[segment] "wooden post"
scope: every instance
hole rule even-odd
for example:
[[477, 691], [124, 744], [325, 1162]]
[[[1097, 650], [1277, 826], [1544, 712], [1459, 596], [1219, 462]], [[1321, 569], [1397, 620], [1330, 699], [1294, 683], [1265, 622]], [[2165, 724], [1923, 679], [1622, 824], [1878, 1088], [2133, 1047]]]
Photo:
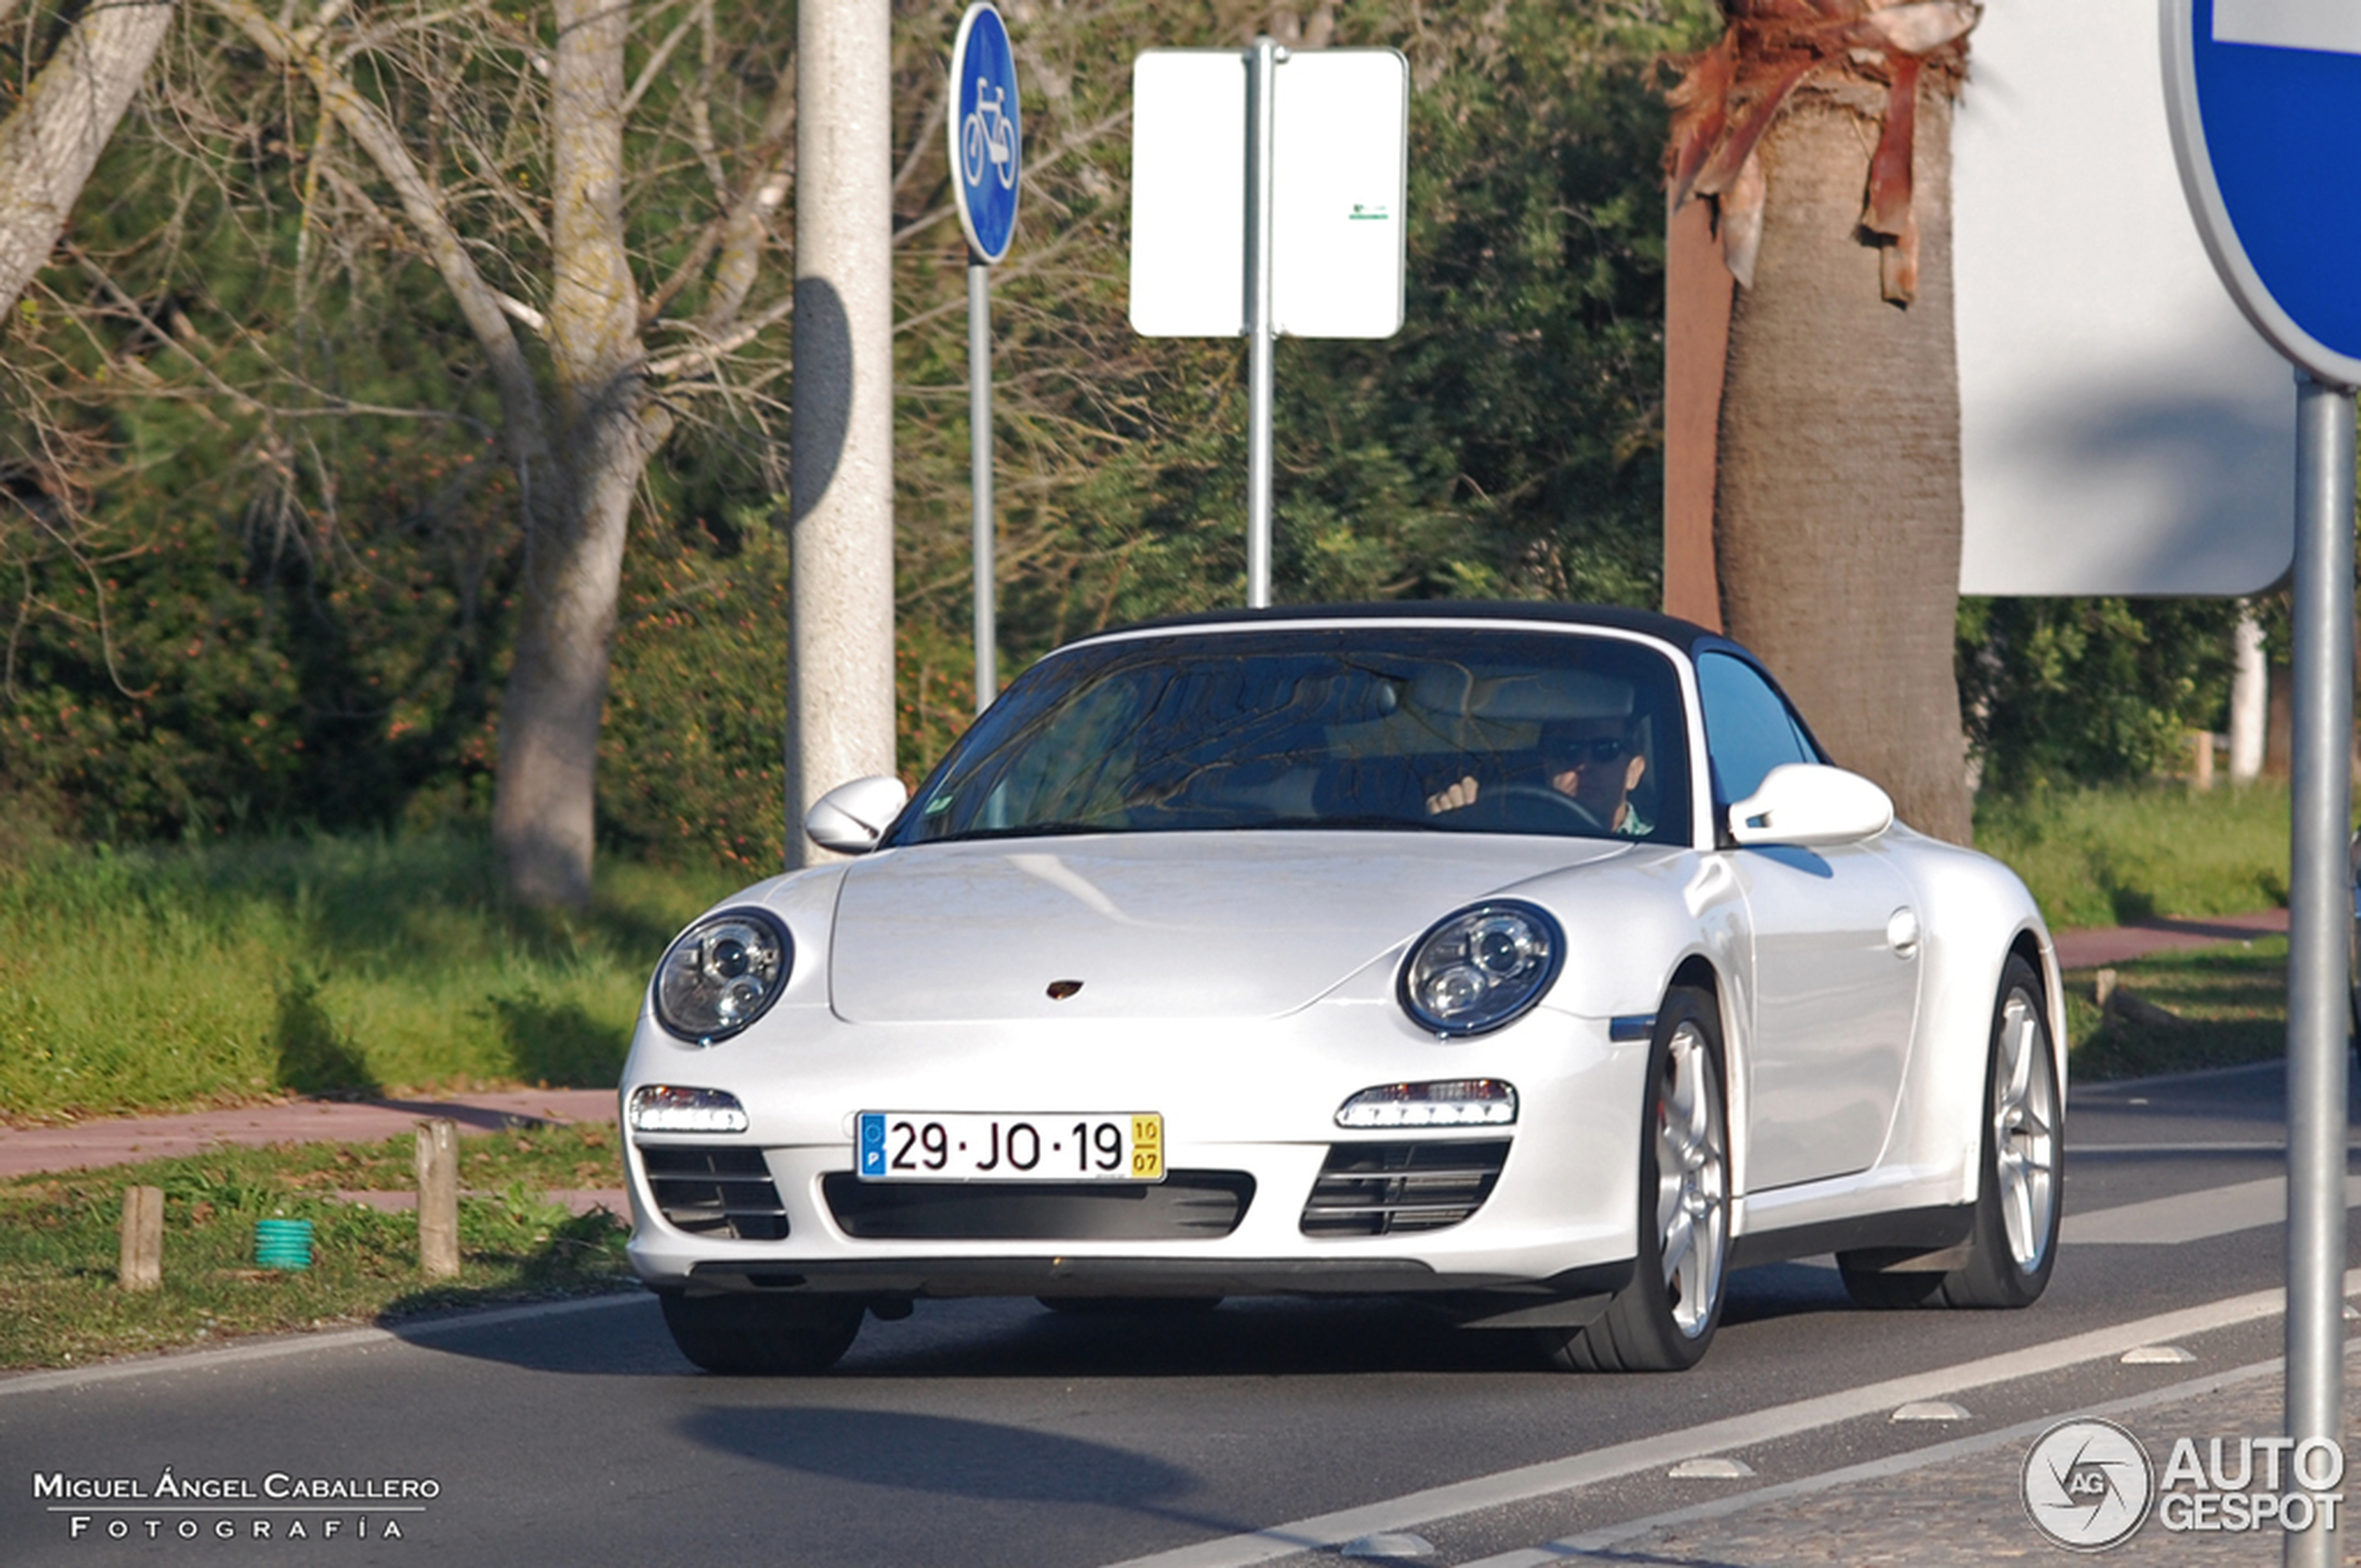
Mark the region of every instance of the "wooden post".
[[418, 1192], [418, 1229], [421, 1274], [429, 1280], [455, 1278], [460, 1272], [457, 1223], [456, 1128], [453, 1121], [438, 1119], [417, 1125], [415, 1161]]
[[160, 1187], [132, 1186], [124, 1191], [120, 1229], [119, 1289], [135, 1292], [155, 1289], [161, 1286], [161, 1252], [164, 1195]]
[[2193, 761], [2192, 781], [2195, 789], [2201, 792], [2210, 790], [2214, 784], [2214, 735], [2209, 731], [2192, 731], [2191, 738]]

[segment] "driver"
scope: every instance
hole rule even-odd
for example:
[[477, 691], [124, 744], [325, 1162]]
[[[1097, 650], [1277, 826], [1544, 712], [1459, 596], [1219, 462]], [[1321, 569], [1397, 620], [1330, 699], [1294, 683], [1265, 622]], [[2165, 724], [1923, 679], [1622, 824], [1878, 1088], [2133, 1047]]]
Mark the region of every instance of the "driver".
[[[1572, 800], [1609, 831], [1618, 836], [1639, 837], [1651, 833], [1653, 825], [1639, 815], [1628, 797], [1645, 773], [1646, 758], [1638, 743], [1637, 726], [1627, 718], [1604, 718], [1557, 721], [1544, 727], [1537, 749], [1540, 778], [1547, 786]], [[1471, 773], [1428, 797], [1427, 812], [1439, 815], [1473, 806], [1482, 793], [1481, 782]]]

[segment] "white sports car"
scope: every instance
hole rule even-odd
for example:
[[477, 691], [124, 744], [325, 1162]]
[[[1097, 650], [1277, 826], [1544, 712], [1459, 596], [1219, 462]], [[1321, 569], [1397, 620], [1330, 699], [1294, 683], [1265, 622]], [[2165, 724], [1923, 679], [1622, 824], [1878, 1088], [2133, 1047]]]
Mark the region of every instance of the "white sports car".
[[1657, 614], [1563, 606], [1431, 605], [1277, 610], [1187, 617], [1095, 635], [1054, 652], [1009, 687], [916, 792], [873, 778], [833, 790], [806, 819], [814, 841], [852, 857], [752, 886], [691, 925], [657, 968], [621, 1086], [635, 1226], [629, 1252], [688, 1358], [717, 1372], [812, 1372], [842, 1355], [868, 1312], [900, 1317], [921, 1297], [1031, 1295], [1054, 1307], [1201, 1304], [1248, 1293], [1415, 1295], [1467, 1324], [1526, 1332], [1563, 1367], [1677, 1370], [1704, 1354], [1734, 1267], [1831, 1251], [1863, 1305], [2025, 1306], [2042, 1294], [2055, 1259], [2062, 1166], [2063, 1021], [2056, 958], [2036, 904], [2005, 866], [1904, 827], [1876, 784], [1834, 767], [1761, 665], [1729, 640]]

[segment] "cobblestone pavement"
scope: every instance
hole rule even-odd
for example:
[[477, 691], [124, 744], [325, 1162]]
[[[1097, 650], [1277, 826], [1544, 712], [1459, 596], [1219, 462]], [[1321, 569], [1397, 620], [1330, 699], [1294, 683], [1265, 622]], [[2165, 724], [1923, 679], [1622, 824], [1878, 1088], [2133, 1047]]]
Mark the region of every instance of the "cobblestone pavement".
[[[1484, 1560], [1482, 1568], [1537, 1568], [1547, 1562], [1610, 1562], [1665, 1568], [1966, 1568], [1998, 1562], [2095, 1562], [2109, 1568], [2205, 1568], [2280, 1562], [2284, 1540], [2277, 1527], [2244, 1534], [2169, 1529], [2156, 1512], [2129, 1542], [2100, 1553], [2076, 1553], [2052, 1544], [2027, 1520], [2021, 1475], [2040, 1430], [2017, 1428], [1932, 1450], [1970, 1450], [1934, 1462], [1883, 1461], [1698, 1506], [1634, 1532], [1603, 1531], [1546, 1548]], [[2275, 1370], [2189, 1397], [2153, 1402], [2109, 1416], [2142, 1440], [2160, 1479], [2176, 1439], [2191, 1438], [2202, 1453], [2212, 1437], [2268, 1436], [2280, 1427], [2281, 1380]], [[2343, 1561], [2355, 1561], [2361, 1529], [2354, 1530]], [[2347, 1452], [2354, 1452], [2355, 1426], [2348, 1416]]]

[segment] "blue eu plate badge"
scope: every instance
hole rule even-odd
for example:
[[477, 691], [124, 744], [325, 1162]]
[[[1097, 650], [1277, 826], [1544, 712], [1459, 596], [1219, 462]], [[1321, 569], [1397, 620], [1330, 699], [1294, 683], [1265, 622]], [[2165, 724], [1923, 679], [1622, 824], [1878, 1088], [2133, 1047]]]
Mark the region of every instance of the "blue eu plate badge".
[[858, 1144], [859, 1172], [862, 1177], [882, 1177], [886, 1171], [887, 1116], [880, 1113], [865, 1113], [858, 1117]]

